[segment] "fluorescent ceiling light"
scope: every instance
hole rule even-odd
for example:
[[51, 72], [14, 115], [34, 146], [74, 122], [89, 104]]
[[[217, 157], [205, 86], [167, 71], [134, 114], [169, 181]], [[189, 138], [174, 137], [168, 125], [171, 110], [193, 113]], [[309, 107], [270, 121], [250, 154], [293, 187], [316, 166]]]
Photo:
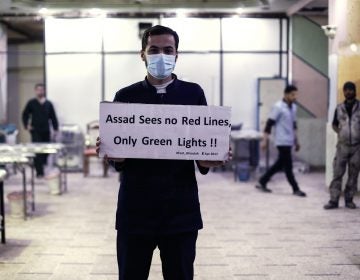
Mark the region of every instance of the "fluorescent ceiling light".
[[179, 18], [185, 18], [187, 17], [187, 13], [185, 9], [177, 9], [176, 12], [176, 16]]
[[242, 14], [244, 11], [245, 10], [241, 7], [240, 7], [235, 10], [237, 14]]
[[350, 45], [350, 50], [353, 52], [357, 52], [358, 51], [358, 47], [357, 44], [353, 43]]
[[91, 16], [104, 17], [106, 16], [106, 12], [104, 10], [97, 8], [93, 8], [89, 10], [89, 13]]
[[42, 15], [44, 15], [49, 14], [49, 10], [47, 8], [43, 7], [39, 9], [38, 13]]

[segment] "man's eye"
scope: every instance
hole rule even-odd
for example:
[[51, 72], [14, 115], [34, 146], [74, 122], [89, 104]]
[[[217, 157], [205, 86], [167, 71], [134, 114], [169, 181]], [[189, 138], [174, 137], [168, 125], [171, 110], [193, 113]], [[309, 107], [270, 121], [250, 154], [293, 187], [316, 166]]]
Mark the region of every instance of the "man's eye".
[[172, 54], [173, 53], [173, 49], [171, 48], [167, 49], [166, 50], [165, 48], [164, 53], [168, 54]]

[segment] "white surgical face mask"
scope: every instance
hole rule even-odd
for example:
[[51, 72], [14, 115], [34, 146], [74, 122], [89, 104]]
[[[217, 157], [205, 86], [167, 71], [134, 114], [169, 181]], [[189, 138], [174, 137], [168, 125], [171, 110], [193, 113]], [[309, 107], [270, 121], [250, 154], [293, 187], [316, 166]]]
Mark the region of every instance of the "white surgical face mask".
[[151, 76], [152, 76], [157, 79], [163, 79], [169, 77], [173, 71], [175, 67], [175, 56], [173, 55], [159, 54], [156, 54], [152, 55], [146, 55], [147, 61], [147, 69]]

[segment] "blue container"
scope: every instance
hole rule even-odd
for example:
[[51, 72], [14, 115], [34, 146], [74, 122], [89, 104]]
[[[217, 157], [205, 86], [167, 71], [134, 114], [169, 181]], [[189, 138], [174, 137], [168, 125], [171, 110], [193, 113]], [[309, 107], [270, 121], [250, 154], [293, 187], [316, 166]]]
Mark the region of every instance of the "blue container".
[[238, 177], [240, 181], [244, 181], [245, 182], [249, 180], [250, 178], [250, 168], [248, 164], [246, 163], [242, 163], [238, 165], [237, 169], [238, 173]]

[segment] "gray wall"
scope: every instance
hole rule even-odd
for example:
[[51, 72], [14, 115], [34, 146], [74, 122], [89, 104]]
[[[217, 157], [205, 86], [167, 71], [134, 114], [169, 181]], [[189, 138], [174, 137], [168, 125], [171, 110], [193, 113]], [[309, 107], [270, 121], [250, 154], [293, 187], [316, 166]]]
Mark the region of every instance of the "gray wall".
[[0, 123], [2, 122], [6, 122], [7, 120], [7, 110], [6, 106], [7, 102], [7, 59], [6, 55], [7, 49], [7, 37], [6, 30], [0, 23]]
[[[200, 84], [210, 105], [219, 105], [232, 106], [232, 123], [243, 123], [246, 128], [257, 128], [257, 78], [262, 77], [287, 76], [287, 55], [286, 51], [287, 27], [286, 20], [278, 18], [189, 18], [182, 19], [174, 18], [161, 18], [161, 24], [168, 26], [177, 31], [180, 37], [179, 52], [175, 73], [181, 79]], [[111, 100], [118, 89], [143, 79], [147, 72], [139, 54], [141, 44], [138, 26], [139, 22], [149, 22], [158, 23], [153, 19], [134, 19], [109, 18], [105, 19], [46, 19], [45, 24], [46, 62], [46, 78], [49, 97], [58, 109], [59, 123], [77, 123], [84, 131], [86, 124], [98, 118], [99, 103], [102, 99]], [[81, 103], [88, 110], [80, 110], [77, 105]]]
[[298, 158], [305, 162], [311, 166], [318, 167], [325, 167], [326, 147], [326, 120], [322, 119], [306, 118], [298, 118], [297, 122], [298, 126], [298, 138], [301, 148], [299, 152], [294, 155]]
[[15, 123], [19, 129], [18, 142], [29, 142], [30, 140], [29, 133], [23, 129], [21, 121], [21, 114], [28, 100], [34, 96], [34, 86], [36, 83], [44, 81], [44, 71], [43, 67], [44, 63], [43, 46], [42, 44], [22, 44], [24, 45], [9, 46], [8, 59], [8, 121], [11, 123]]

